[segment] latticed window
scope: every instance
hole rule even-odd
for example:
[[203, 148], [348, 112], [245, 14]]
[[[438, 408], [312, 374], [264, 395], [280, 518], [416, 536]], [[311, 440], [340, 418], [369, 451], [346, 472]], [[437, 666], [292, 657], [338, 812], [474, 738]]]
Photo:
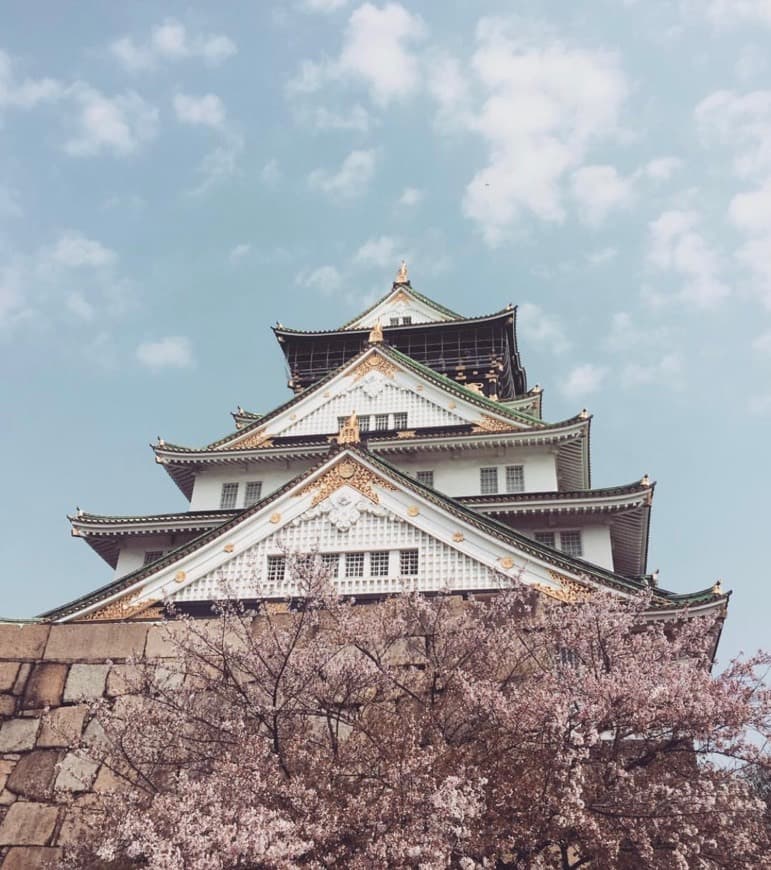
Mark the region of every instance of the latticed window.
[[336, 577], [338, 573], [339, 559], [339, 553], [323, 553], [319, 554], [323, 568], [330, 578]]
[[346, 416], [337, 416], [337, 426], [339, 432], [347, 422], [349, 418]]
[[418, 549], [412, 549], [410, 550], [400, 550], [400, 574], [404, 576], [413, 576], [418, 574]]
[[370, 574], [373, 576], [387, 576], [389, 573], [389, 551], [376, 551], [371, 553], [370, 554]]
[[267, 581], [270, 583], [279, 583], [284, 582], [286, 570], [286, 561], [284, 555], [269, 555], [267, 558]]
[[582, 538], [580, 530], [572, 530], [570, 531], [562, 531], [560, 534], [560, 549], [566, 554], [579, 557], [583, 555]]
[[394, 414], [394, 429], [403, 429], [407, 427], [408, 416], [406, 412], [398, 412]]
[[369, 431], [370, 425], [370, 415], [363, 415], [358, 417], [358, 423], [360, 432], [365, 432]]
[[262, 491], [262, 481], [250, 481], [246, 483], [245, 502], [245, 507], [248, 507], [260, 500]]
[[239, 484], [236, 482], [229, 482], [222, 485], [221, 494], [221, 501], [220, 505], [221, 509], [231, 509], [236, 507]]
[[155, 551], [146, 551], [144, 554], [144, 558], [143, 565], [145, 566], [154, 562], [161, 558], [163, 555], [164, 551], [160, 550]]
[[509, 493], [518, 493], [524, 491], [524, 469], [522, 465], [511, 465], [506, 467], [506, 491]]
[[540, 543], [553, 548], [555, 547], [555, 532], [535, 532], [535, 538], [536, 542]]
[[480, 490], [481, 494], [496, 494], [498, 491], [498, 471], [497, 467], [484, 467], [480, 469]]
[[416, 472], [416, 477], [417, 481], [427, 486], [432, 487], [434, 486], [434, 474], [433, 470], [425, 470]]
[[353, 553], [345, 553], [345, 577], [362, 577], [364, 573], [364, 553], [360, 552]]
[[391, 317], [390, 320], [390, 326], [398, 326], [399, 324], [399, 318], [397, 317]]
[[404, 325], [408, 325], [412, 323], [412, 317], [410, 316], [405, 316], [402, 318], [402, 322]]
[[388, 414], [376, 414], [375, 417], [375, 430], [383, 431], [388, 429]]

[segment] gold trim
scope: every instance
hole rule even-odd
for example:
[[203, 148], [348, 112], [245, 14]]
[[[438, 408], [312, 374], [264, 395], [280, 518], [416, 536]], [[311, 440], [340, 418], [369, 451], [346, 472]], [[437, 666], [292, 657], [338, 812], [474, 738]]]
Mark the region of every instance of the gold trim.
[[274, 512], [270, 517], [270, 523], [274, 524], [278, 524], [281, 520], [281, 514], [278, 512]]
[[355, 489], [368, 499], [375, 504], [379, 504], [379, 497], [373, 488], [376, 485], [391, 491], [396, 490], [395, 486], [366, 467], [348, 458], [339, 462], [317, 479], [306, 486], [297, 493], [298, 497], [314, 491], [312, 506], [316, 506], [339, 488], [346, 485]]
[[83, 617], [84, 620], [93, 621], [128, 619], [139, 615], [155, 607], [157, 613], [151, 614], [160, 616], [162, 611], [159, 605], [159, 599], [154, 598], [137, 601], [145, 590], [139, 590], [131, 594], [112, 602], [104, 607]]
[[229, 543], [224, 545], [223, 550], [226, 553], [232, 553], [234, 550], [234, 545], [231, 543]]
[[540, 583], [533, 584], [537, 589], [553, 599], [566, 603], [574, 603], [588, 597], [592, 592], [591, 588], [579, 582], [566, 577], [556, 572], [550, 571], [550, 577], [559, 584], [559, 589]]
[[267, 435], [265, 427], [252, 432], [241, 440], [234, 444], [220, 446], [219, 450], [236, 449], [249, 449], [267, 447], [272, 446], [272, 439]]
[[396, 304], [400, 302], [412, 302], [411, 298], [404, 290], [400, 289], [388, 304]]
[[458, 531], [453, 534], [452, 539], [454, 542], [459, 543], [465, 540], [464, 534]]
[[501, 565], [504, 569], [508, 570], [514, 567], [514, 561], [511, 557], [505, 556], [507, 557], [501, 557], [499, 561]]
[[398, 368], [387, 359], [379, 354], [374, 354], [364, 360], [350, 373], [353, 377], [355, 382], [366, 376], [371, 372], [379, 372], [384, 376], [392, 379]]
[[420, 511], [417, 506], [412, 505], [408, 507], [407, 512], [408, 516], [415, 517], [419, 515]]
[[187, 576], [185, 570], [180, 570], [176, 572], [174, 579], [176, 583], [181, 583], [185, 581]]
[[404, 439], [414, 438], [416, 433], [415, 434], [415, 430], [401, 430], [397, 432], [397, 438]]
[[512, 424], [501, 421], [486, 414], [482, 414], [480, 418], [473, 427], [472, 431], [477, 432], [507, 432], [517, 429]]

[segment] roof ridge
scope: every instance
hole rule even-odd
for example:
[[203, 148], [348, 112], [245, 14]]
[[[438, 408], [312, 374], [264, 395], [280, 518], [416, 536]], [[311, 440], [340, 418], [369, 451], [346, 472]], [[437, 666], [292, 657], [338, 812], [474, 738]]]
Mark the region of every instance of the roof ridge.
[[394, 282], [391, 289], [378, 299], [362, 312], [349, 320], [337, 329], [341, 330], [345, 330], [352, 324], [364, 317], [385, 301], [394, 293], [399, 289], [413, 296], [419, 301], [447, 315], [453, 319], [463, 319], [462, 315], [431, 299], [427, 296], [414, 289], [409, 281], [404, 282]]

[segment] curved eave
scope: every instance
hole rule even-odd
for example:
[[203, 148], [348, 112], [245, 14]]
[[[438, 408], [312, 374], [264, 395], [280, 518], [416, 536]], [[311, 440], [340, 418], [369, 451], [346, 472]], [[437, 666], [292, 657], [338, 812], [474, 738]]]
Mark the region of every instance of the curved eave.
[[386, 302], [393, 296], [401, 291], [413, 297], [415, 301], [424, 305], [445, 316], [448, 320], [463, 319], [462, 315], [436, 302], [413, 288], [410, 281], [394, 281], [391, 289], [362, 312], [342, 325], [339, 329], [346, 330]]

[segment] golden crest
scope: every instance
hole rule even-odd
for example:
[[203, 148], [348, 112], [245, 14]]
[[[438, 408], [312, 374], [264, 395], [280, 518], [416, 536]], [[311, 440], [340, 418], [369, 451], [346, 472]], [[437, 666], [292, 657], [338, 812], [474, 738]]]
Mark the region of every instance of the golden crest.
[[342, 486], [346, 485], [355, 489], [368, 499], [375, 504], [379, 504], [379, 497], [373, 488], [376, 485], [391, 491], [396, 490], [395, 486], [366, 467], [349, 459], [344, 459], [336, 464], [316, 480], [310, 483], [298, 492], [298, 496], [304, 495], [310, 492], [315, 492], [312, 501], [312, 507], [317, 505]]
[[[84, 620], [91, 621], [118, 620], [139, 616], [144, 613], [148, 616], [152, 615], [162, 616], [162, 610], [157, 599], [148, 599], [137, 601], [144, 590], [140, 590], [117, 600], [83, 617]], [[152, 609], [155, 612], [149, 613]]]
[[278, 512], [274, 512], [270, 517], [270, 523], [274, 524], [278, 524], [281, 520], [281, 514]]
[[417, 506], [412, 505], [408, 507], [407, 512], [408, 516], [415, 517], [419, 515], [420, 511]]
[[483, 413], [480, 418], [473, 427], [473, 431], [478, 432], [507, 432], [517, 429], [514, 425], [497, 419]]
[[376, 352], [364, 360], [351, 372], [355, 382], [359, 380], [372, 372], [380, 372], [384, 377], [392, 378], [397, 371], [397, 367], [387, 359]]
[[459, 543], [465, 540], [464, 534], [459, 531], [458, 531], [453, 534], [452, 539], [454, 542]]

